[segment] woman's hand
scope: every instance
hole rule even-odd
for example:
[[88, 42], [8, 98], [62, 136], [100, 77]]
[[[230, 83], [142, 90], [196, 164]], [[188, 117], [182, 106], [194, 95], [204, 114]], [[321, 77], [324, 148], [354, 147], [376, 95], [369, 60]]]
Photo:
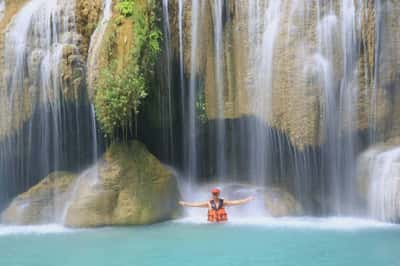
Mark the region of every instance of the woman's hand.
[[179, 205], [183, 206], [184, 207], [186, 203], [183, 201], [179, 201], [179, 203], [178, 201]]

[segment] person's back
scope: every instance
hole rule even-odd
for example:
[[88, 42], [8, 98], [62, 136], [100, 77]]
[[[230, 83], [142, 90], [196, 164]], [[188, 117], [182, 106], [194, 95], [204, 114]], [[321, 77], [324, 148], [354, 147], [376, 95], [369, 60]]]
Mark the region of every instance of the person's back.
[[180, 205], [184, 206], [193, 207], [208, 208], [208, 222], [224, 222], [228, 220], [228, 216], [224, 206], [234, 206], [241, 205], [247, 203], [253, 199], [253, 197], [249, 197], [244, 199], [238, 200], [229, 201], [219, 197], [220, 193], [220, 189], [215, 188], [211, 190], [212, 199], [207, 202], [189, 203], [190, 202], [179, 201]]

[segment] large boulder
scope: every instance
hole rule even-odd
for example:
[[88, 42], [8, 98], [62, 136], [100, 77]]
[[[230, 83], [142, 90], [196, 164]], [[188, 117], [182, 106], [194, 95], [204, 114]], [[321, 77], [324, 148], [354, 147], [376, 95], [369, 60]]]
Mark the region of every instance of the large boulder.
[[175, 217], [179, 210], [177, 203], [179, 199], [179, 192], [176, 179], [170, 171], [157, 160], [146, 148], [143, 144], [135, 141], [123, 145], [113, 144], [107, 151], [98, 165], [80, 176], [78, 183], [70, 204], [66, 211], [65, 224], [72, 227], [89, 227], [111, 225], [133, 225], [154, 223]]
[[14, 199], [1, 215], [1, 223], [24, 225], [32, 224], [61, 223], [73, 227], [92, 227], [110, 225], [132, 225], [153, 223], [173, 218], [179, 214], [178, 201], [180, 197], [176, 178], [168, 169], [139, 142], [135, 141], [125, 144], [113, 144], [96, 165], [86, 170], [78, 176], [67, 172], [54, 172], [26, 192]]
[[1, 216], [1, 223], [10, 224], [26, 225], [31, 224], [43, 224], [47, 223], [60, 222], [62, 218], [64, 209], [69, 196], [69, 191], [72, 184], [76, 177], [74, 174], [66, 172], [54, 172], [26, 192], [15, 198]]
[[281, 188], [277, 187], [272, 187], [265, 190], [264, 196], [264, 200], [266, 208], [269, 214], [274, 217], [294, 216], [303, 214], [303, 209], [301, 205], [295, 198], [292, 194]]

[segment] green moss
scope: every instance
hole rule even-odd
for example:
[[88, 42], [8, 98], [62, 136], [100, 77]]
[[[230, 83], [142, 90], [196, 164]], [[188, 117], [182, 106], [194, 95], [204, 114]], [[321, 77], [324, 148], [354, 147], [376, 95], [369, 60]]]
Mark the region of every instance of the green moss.
[[208, 122], [206, 121], [208, 120], [207, 113], [207, 109], [205, 99], [204, 90], [201, 90], [197, 97], [196, 104], [196, 112], [199, 119], [202, 123]]
[[122, 24], [123, 19], [131, 19], [134, 25], [132, 34], [135, 44], [128, 54], [129, 58], [126, 65], [122, 71], [117, 71], [117, 65], [113, 56], [116, 38], [111, 33], [108, 38], [106, 48], [111, 63], [100, 73], [99, 81], [96, 87], [95, 104], [97, 117], [103, 130], [108, 137], [113, 138], [117, 132], [121, 131], [126, 132], [135, 126], [142, 102], [147, 96], [154, 79], [156, 62], [161, 50], [160, 45], [162, 36], [157, 17], [157, 1], [153, 0], [146, 1], [145, 5], [136, 0], [120, 0], [117, 4], [117, 9], [119, 13], [114, 20], [113, 27], [117, 27]]

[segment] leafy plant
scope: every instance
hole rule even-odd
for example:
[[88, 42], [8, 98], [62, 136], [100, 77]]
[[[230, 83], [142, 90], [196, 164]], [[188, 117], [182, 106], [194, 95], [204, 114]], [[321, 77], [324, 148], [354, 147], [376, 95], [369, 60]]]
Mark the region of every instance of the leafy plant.
[[[157, 15], [157, 5], [155, 0], [149, 0], [146, 5], [140, 5], [134, 0], [122, 0], [116, 5], [120, 15], [116, 17], [121, 21], [117, 24], [114, 20], [114, 25], [120, 25], [124, 17], [133, 20], [133, 29], [134, 45], [129, 54], [129, 60], [123, 71], [118, 72], [115, 61], [102, 71], [99, 80], [96, 90], [95, 101], [97, 116], [103, 130], [107, 136], [112, 137], [121, 129], [125, 131], [135, 125], [143, 101], [148, 95], [154, 79], [155, 67], [161, 48], [162, 34], [158, 24]], [[112, 57], [113, 53], [112, 48], [115, 45], [107, 45], [109, 55]], [[110, 35], [110, 40], [115, 43], [116, 37], [115, 33]]]
[[120, 14], [126, 17], [128, 17], [132, 15], [134, 11], [134, 1], [130, 0], [121, 0], [116, 6], [116, 7]]
[[198, 117], [202, 123], [205, 123], [208, 119], [207, 113], [206, 110], [206, 104], [205, 99], [204, 92], [200, 92], [197, 97], [197, 99], [195, 104], [196, 108], [196, 112], [198, 116]]

